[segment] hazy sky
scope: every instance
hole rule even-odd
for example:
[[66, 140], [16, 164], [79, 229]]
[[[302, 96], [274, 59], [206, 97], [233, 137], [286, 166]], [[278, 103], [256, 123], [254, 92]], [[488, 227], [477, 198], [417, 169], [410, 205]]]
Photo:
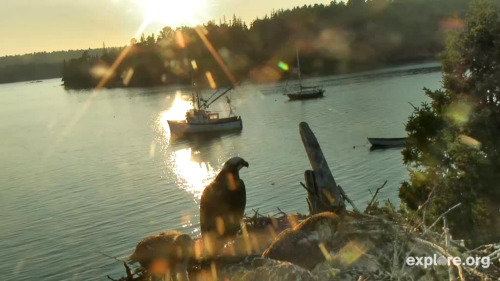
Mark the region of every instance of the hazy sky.
[[[108, 46], [125, 46], [135, 34], [143, 22], [146, 14], [155, 19], [154, 23], [148, 25], [144, 32], [157, 34], [161, 27], [167, 25], [177, 26], [182, 17], [185, 24], [206, 22], [213, 19], [217, 20], [225, 16], [229, 18], [234, 14], [249, 22], [257, 17], [262, 17], [274, 9], [287, 8], [306, 4], [329, 3], [329, 0], [189, 0], [139, 0], [1, 0], [0, 13], [0, 56], [34, 52], [101, 47], [103, 42]], [[167, 15], [170, 20], [162, 15]]]

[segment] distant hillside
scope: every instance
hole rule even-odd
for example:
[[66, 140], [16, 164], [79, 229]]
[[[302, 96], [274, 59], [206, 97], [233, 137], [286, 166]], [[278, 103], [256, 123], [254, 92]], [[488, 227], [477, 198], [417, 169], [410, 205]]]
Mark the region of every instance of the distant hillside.
[[[101, 55], [104, 49], [100, 48], [99, 49], [75, 50], [48, 52], [41, 52], [29, 54], [0, 57], [0, 83], [5, 83], [34, 80], [55, 78], [62, 77], [63, 69], [63, 61], [68, 61], [72, 59], [81, 57], [84, 52], [85, 52], [95, 55]], [[121, 48], [105, 48], [108, 50], [116, 50]]]

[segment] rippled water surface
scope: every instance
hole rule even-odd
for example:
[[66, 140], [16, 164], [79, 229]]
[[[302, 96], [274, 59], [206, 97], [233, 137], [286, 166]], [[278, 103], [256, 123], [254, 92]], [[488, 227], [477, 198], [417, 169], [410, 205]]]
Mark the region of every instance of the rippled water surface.
[[[108, 274], [117, 277], [123, 274], [122, 266], [101, 253], [125, 258], [142, 238], [165, 230], [176, 229], [198, 236], [198, 199], [205, 185], [209, 183], [230, 156], [240, 155], [250, 163], [249, 169], [242, 170], [241, 175], [247, 186], [247, 213], [257, 208], [262, 213], [274, 213], [278, 207], [287, 212], [307, 212], [305, 192], [299, 185], [309, 164], [298, 133], [298, 123], [307, 121], [317, 137], [337, 181], [360, 208], [371, 198], [369, 191], [389, 180], [380, 197], [397, 203], [397, 187], [408, 175], [399, 149], [370, 151], [366, 137], [404, 137], [404, 124], [412, 110], [409, 102], [416, 105], [425, 100], [422, 87], [434, 89], [440, 87], [441, 74], [435, 68], [435, 63], [344, 76], [326, 77], [305, 81], [310, 84], [318, 82], [326, 87], [326, 97], [318, 100], [288, 102], [277, 90], [279, 86], [246, 85], [231, 95], [237, 112], [243, 117], [242, 133], [178, 140], [171, 139], [166, 119], [182, 117], [189, 104], [181, 99], [189, 99], [189, 88], [122, 89], [105, 90], [97, 94], [91, 92], [63, 91], [58, 79], [34, 83], [0, 84], [0, 249], [1, 255], [0, 270], [3, 280], [105, 280]], [[227, 111], [223, 101], [216, 110]]]

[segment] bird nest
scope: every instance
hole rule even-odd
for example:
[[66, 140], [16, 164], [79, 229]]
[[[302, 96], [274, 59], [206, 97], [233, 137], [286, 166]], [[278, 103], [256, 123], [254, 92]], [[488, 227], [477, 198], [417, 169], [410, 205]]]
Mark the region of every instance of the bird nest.
[[[500, 275], [498, 260], [500, 245], [486, 245], [470, 251], [453, 240], [446, 241], [446, 233], [416, 230], [405, 223], [403, 219], [396, 214], [376, 216], [364, 213], [348, 212], [339, 217], [332, 213], [325, 213], [313, 216], [298, 214], [287, 214], [281, 211], [273, 216], [262, 215], [256, 210], [252, 216], [245, 216], [243, 231], [238, 237], [260, 235], [264, 231], [271, 229], [279, 234], [269, 239], [264, 251], [258, 247], [242, 255], [228, 256], [219, 256], [201, 260], [191, 259], [188, 268], [190, 280], [237, 280], [246, 281], [269, 280], [302, 280], [306, 281], [329, 280], [443, 280], [496, 280]], [[440, 264], [411, 266], [406, 262], [408, 257], [430, 257], [437, 259], [452, 257], [459, 257], [463, 260], [470, 256], [490, 257], [491, 262], [488, 267]], [[139, 268], [134, 271], [127, 266], [127, 276], [116, 280], [129, 281], [156, 280], [146, 270]]]
[[[329, 281], [390, 280], [500, 280], [499, 258], [500, 254], [500, 244], [488, 245], [472, 250], [466, 248], [452, 238], [446, 226], [439, 233], [435, 227], [438, 222], [446, 225], [446, 214], [461, 204], [453, 206], [428, 227], [423, 223], [415, 225], [403, 214], [394, 210], [390, 202], [384, 207], [379, 207], [376, 197], [385, 184], [378, 188], [364, 212], [360, 212], [341, 187], [336, 184], [315, 136], [307, 124], [303, 122], [299, 126], [301, 137], [312, 168], [304, 172], [305, 184], [301, 184], [307, 192], [307, 200], [310, 213], [316, 215], [288, 214], [278, 209], [278, 213], [271, 216], [260, 215], [257, 209], [252, 216], [246, 216], [243, 221], [240, 233], [225, 244], [218, 244], [215, 253], [206, 255], [204, 250], [186, 260], [183, 269], [191, 281], [214, 281], [218, 280], [247, 281], [259, 281], [263, 280], [284, 281], [292, 280], [313, 281], [325, 280]], [[141, 268], [133, 270], [125, 263], [127, 276], [117, 279], [121, 281], [132, 281], [155, 280], [151, 273]], [[473, 266], [456, 263], [442, 263], [442, 260], [457, 259], [464, 261], [471, 257], [481, 257], [490, 259], [488, 266], [484, 263]], [[196, 249], [197, 245], [204, 245], [204, 241], [198, 239], [193, 241]], [[349, 203], [354, 211], [346, 211], [345, 202]], [[425, 259], [436, 263], [428, 265], [421, 262]], [[424, 202], [422, 210], [427, 209]]]
[[261, 231], [267, 229], [272, 228], [276, 231], [280, 232], [288, 228], [294, 227], [302, 221], [308, 218], [310, 216], [303, 214], [298, 213], [296, 214], [288, 214], [284, 212], [278, 208], [278, 212], [273, 215], [264, 215], [260, 214], [258, 209], [252, 211], [255, 213], [251, 216], [245, 216], [243, 220], [243, 224], [248, 232], [254, 232]]

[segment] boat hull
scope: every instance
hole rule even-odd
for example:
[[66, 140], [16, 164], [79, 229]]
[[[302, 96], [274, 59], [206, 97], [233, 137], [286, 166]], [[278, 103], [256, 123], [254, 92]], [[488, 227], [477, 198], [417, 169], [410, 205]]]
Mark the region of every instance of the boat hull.
[[189, 123], [184, 120], [182, 121], [177, 121], [169, 120], [167, 121], [170, 128], [171, 133], [175, 135], [186, 135], [191, 134], [210, 133], [214, 132], [235, 131], [242, 129], [242, 120], [239, 116], [237, 117], [226, 118], [215, 120], [210, 122], [198, 123]]
[[402, 147], [406, 145], [406, 142], [407, 138], [368, 138], [368, 140], [372, 145], [372, 147], [380, 147], [382, 148], [387, 147]]
[[313, 91], [306, 93], [294, 93], [286, 94], [289, 98], [289, 100], [303, 100], [320, 98], [324, 97], [324, 92], [325, 92], [322, 88], [321, 90]]

